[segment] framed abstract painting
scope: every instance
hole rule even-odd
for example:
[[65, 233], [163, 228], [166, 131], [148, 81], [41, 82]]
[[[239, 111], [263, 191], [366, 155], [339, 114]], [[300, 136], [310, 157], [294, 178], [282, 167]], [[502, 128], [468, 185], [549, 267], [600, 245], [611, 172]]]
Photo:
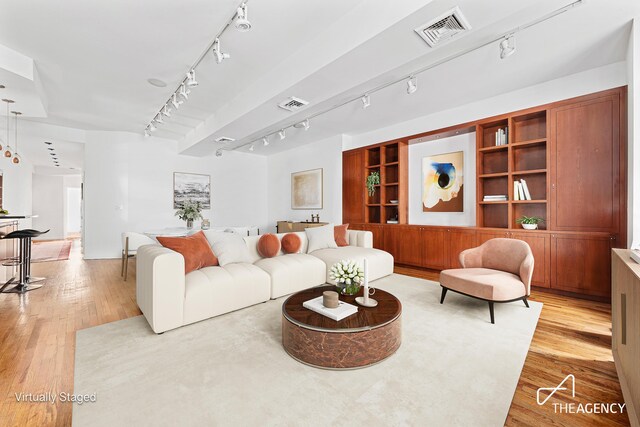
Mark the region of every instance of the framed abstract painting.
[[464, 151], [459, 151], [450, 153], [435, 155], [423, 158], [422, 165], [422, 207], [423, 212], [464, 212]]
[[291, 209], [314, 210], [323, 208], [323, 168], [311, 170], [291, 173]]
[[187, 173], [178, 172], [174, 172], [174, 185], [173, 206], [175, 210], [181, 208], [184, 201], [189, 200], [201, 203], [203, 209], [210, 209], [211, 204], [210, 191], [210, 176], [208, 175]]

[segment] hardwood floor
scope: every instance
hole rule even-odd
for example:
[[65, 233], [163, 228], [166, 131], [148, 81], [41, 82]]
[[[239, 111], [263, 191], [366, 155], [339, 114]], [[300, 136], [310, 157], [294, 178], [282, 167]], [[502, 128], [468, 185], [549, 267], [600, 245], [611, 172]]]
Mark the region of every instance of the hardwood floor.
[[[17, 402], [15, 393], [73, 392], [75, 332], [81, 329], [135, 316], [140, 314], [135, 301], [135, 269], [132, 261], [127, 283], [120, 278], [120, 260], [82, 261], [78, 248], [74, 247], [69, 261], [33, 264], [33, 274], [50, 278], [44, 288], [22, 295], [0, 294], [0, 394], [0, 426], [71, 426], [72, 404], [58, 402], [54, 404]], [[569, 373], [576, 375], [576, 403], [623, 402], [610, 349], [611, 330], [609, 305], [537, 292], [530, 299], [545, 303], [508, 416], [506, 425], [605, 426], [629, 425], [627, 415], [602, 414], [592, 415], [554, 414], [552, 405], [539, 406], [536, 402], [537, 387], [553, 387]], [[398, 267], [395, 272], [438, 281], [438, 273]], [[572, 400], [563, 393], [562, 398], [567, 402]]]

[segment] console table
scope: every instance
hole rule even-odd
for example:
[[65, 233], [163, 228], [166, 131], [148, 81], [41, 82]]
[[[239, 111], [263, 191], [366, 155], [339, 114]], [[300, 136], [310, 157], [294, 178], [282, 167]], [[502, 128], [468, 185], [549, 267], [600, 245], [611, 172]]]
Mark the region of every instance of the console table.
[[630, 250], [622, 249], [613, 249], [612, 256], [612, 343], [614, 359], [631, 425], [635, 427], [640, 425], [638, 401], [640, 403], [640, 370], [638, 370], [638, 360], [640, 356], [640, 264], [634, 262], [629, 255]]
[[307, 228], [317, 227], [329, 224], [324, 222], [315, 222], [305, 221], [299, 222], [281, 221], [277, 221], [277, 233], [298, 232], [303, 232]]

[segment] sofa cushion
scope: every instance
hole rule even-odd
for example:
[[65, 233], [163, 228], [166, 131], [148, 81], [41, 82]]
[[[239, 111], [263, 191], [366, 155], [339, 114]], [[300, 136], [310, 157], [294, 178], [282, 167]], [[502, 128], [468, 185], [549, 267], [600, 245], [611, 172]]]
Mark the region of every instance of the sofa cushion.
[[469, 295], [488, 300], [497, 301], [507, 301], [525, 296], [526, 288], [519, 277], [511, 273], [485, 268], [467, 268], [465, 269], [455, 269], [445, 270], [440, 273], [440, 282], [444, 287]]
[[207, 236], [214, 253], [218, 259], [220, 265], [225, 266], [232, 263], [251, 263], [251, 257], [245, 240], [238, 233], [228, 233], [218, 233]]
[[347, 232], [349, 224], [341, 224], [343, 225], [338, 225], [334, 227], [334, 238], [336, 243], [338, 247], [343, 247], [349, 245], [348, 238], [348, 234]]
[[218, 265], [218, 260], [214, 254], [204, 234], [200, 231], [190, 236], [184, 237], [166, 237], [158, 236], [157, 239], [160, 244], [179, 253], [184, 257], [185, 273], [186, 274], [204, 267]]
[[308, 254], [319, 249], [332, 248], [336, 248], [338, 247], [335, 241], [334, 234], [334, 224], [330, 223], [330, 224], [323, 226], [310, 228], [306, 228], [305, 231], [309, 241], [307, 251]]
[[184, 324], [188, 324], [242, 308], [261, 302], [267, 301], [270, 297], [270, 279], [268, 274], [254, 265], [245, 263], [234, 263], [224, 267], [208, 267], [187, 274], [185, 278]]
[[294, 233], [288, 233], [283, 236], [281, 241], [282, 251], [286, 254], [292, 254], [297, 253], [301, 250], [302, 242], [298, 234]]
[[324, 284], [326, 279], [326, 267], [323, 261], [314, 256], [306, 254], [289, 254], [276, 257], [261, 259], [254, 264], [268, 273], [271, 279], [271, 298], [275, 298], [312, 287]]
[[331, 267], [337, 262], [344, 260], [353, 260], [362, 266], [364, 263], [364, 258], [368, 259], [369, 276], [367, 280], [372, 281], [392, 274], [394, 265], [393, 256], [387, 252], [372, 248], [367, 248], [352, 246], [347, 246], [334, 249], [323, 249], [314, 251], [312, 255], [322, 260], [326, 265], [326, 279], [327, 283], [335, 284], [335, 281], [330, 279], [329, 274]]
[[271, 258], [276, 256], [280, 250], [280, 241], [276, 235], [268, 233], [261, 236], [258, 242], [257, 248], [258, 252], [262, 257], [267, 258]]

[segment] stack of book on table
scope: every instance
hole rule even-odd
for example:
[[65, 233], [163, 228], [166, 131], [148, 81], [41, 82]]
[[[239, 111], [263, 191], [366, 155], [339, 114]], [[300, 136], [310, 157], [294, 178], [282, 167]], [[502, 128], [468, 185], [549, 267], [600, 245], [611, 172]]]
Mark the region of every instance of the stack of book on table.
[[516, 179], [514, 182], [514, 200], [518, 201], [519, 200], [532, 200], [528, 187], [525, 180], [522, 179], [518, 181]]
[[303, 302], [303, 307], [304, 307], [334, 320], [339, 321], [358, 312], [358, 308], [355, 306], [339, 300], [339, 306], [335, 308], [328, 308], [323, 305], [323, 296], [319, 296], [319, 297]]
[[496, 201], [506, 201], [508, 200], [507, 195], [485, 195], [483, 199], [483, 201], [487, 202]]

